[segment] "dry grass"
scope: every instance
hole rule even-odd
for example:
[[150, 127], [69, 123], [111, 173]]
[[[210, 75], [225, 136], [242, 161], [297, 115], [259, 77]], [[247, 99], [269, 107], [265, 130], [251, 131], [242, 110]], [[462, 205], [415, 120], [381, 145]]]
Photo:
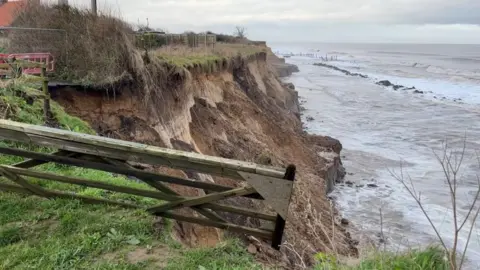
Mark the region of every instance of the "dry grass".
[[14, 22], [14, 26], [21, 27], [58, 29], [62, 31], [30, 31], [16, 30], [9, 33], [10, 45], [8, 49], [11, 52], [36, 52], [40, 51], [52, 53], [57, 60], [55, 77], [62, 80], [74, 81], [107, 89], [120, 89], [126, 86], [133, 89], [147, 101], [156, 96], [162, 98], [163, 89], [166, 89], [165, 85], [167, 73], [163, 64], [159, 61], [145, 61], [145, 56], [135, 47], [133, 30], [127, 23], [109, 14], [96, 15], [87, 10], [81, 10], [70, 7], [49, 6], [32, 4], [26, 9], [20, 13]]
[[167, 46], [157, 49], [152, 52], [154, 55], [172, 65], [183, 67], [188, 67], [193, 66], [196, 64], [202, 65], [206, 63], [227, 59], [231, 59], [235, 57], [247, 57], [256, 53], [265, 51], [265, 47], [243, 44], [224, 44], [216, 44], [215, 47], [201, 47], [191, 48], [184, 46]]
[[57, 72], [66, 79], [74, 79], [86, 81], [97, 82], [122, 76], [125, 71], [132, 66], [132, 51], [135, 50], [132, 37], [133, 31], [131, 27], [121, 20], [107, 14], [97, 16], [88, 11], [68, 7], [50, 6], [30, 4], [28, 8], [19, 14], [12, 25], [19, 27], [59, 29], [55, 31], [14, 30], [9, 33], [10, 45], [7, 49], [11, 52], [50, 52], [55, 56], [57, 63]]
[[16, 27], [59, 29], [59, 31], [16, 30], [9, 33], [10, 45], [7, 49], [11, 52], [50, 52], [56, 57], [56, 77], [62, 80], [78, 82], [107, 89], [120, 90], [126, 86], [130, 89], [134, 89], [147, 100], [169, 101], [171, 93], [167, 89], [175, 89], [176, 84], [189, 78], [188, 68], [197, 67], [203, 72], [216, 72], [218, 67], [228, 63], [227, 58], [237, 56], [248, 56], [262, 50], [262, 47], [238, 44], [218, 44], [213, 48], [167, 47], [146, 53], [135, 46], [135, 35], [131, 26], [110, 14], [102, 14], [96, 15], [87, 10], [81, 10], [70, 7], [49, 6], [32, 4], [26, 9], [20, 13], [14, 23]]
[[[309, 185], [305, 182], [297, 181], [295, 189], [295, 193], [289, 213], [289, 222], [291, 227], [286, 228], [288, 237], [283, 245], [284, 251], [290, 259], [295, 269], [309, 269], [314, 262], [312, 255], [320, 252], [329, 254], [333, 254], [337, 257], [348, 255], [344, 252], [351, 248], [346, 245], [347, 241], [344, 232], [340, 231], [340, 227], [337, 215], [335, 214], [333, 205], [327, 201], [328, 205], [318, 206], [318, 200], [312, 199], [312, 195], [305, 186]], [[351, 250], [353, 256], [356, 256], [355, 251]]]

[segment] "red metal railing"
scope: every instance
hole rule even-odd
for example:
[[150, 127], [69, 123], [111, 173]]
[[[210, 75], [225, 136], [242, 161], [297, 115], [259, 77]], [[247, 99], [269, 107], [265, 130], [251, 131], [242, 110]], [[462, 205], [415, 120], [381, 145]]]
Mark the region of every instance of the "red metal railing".
[[[51, 72], [55, 69], [55, 64], [54, 57], [49, 53], [17, 53], [15, 54], [0, 54], [0, 63], [11, 63], [15, 60], [21, 60], [25, 61], [41, 63], [45, 64], [47, 72]], [[41, 67], [22, 67], [22, 74], [39, 75], [41, 74]], [[1, 70], [0, 68], [0, 73], [7, 70]]]

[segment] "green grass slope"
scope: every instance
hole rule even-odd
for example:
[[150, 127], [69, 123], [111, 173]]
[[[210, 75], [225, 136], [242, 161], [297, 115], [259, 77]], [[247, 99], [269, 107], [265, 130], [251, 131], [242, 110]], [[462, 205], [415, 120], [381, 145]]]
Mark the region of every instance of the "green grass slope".
[[[77, 200], [63, 199], [48, 199], [32, 196], [26, 196], [0, 191], [0, 269], [162, 269], [196, 269], [200, 266], [210, 269], [254, 269], [259, 267], [237, 241], [228, 241], [217, 248], [203, 249], [185, 249], [171, 238], [171, 226], [156, 227], [154, 217], [141, 210], [122, 209], [112, 206], [83, 204]], [[33, 124], [43, 125], [42, 99], [37, 85], [21, 79], [0, 84], [0, 113], [3, 118]], [[120, 185], [144, 189], [152, 189], [147, 185], [105, 172], [50, 163], [39, 166], [34, 169], [70, 176], [80, 177]], [[159, 204], [157, 200], [95, 189], [64, 184], [46, 180], [27, 178], [31, 181], [45, 188], [71, 192], [84, 195], [124, 201], [144, 205]], [[69, 115], [56, 103], [52, 102], [52, 111], [61, 128], [84, 133], [95, 134], [88, 124], [77, 118]], [[54, 150], [6, 141], [0, 141], [1, 146], [15, 147], [42, 152], [51, 152]], [[13, 164], [24, 159], [0, 154], [0, 164]], [[1, 182], [12, 184], [8, 179], [0, 178]]]
[[[264, 269], [265, 267], [255, 263], [252, 256], [246, 252], [246, 248], [238, 240], [228, 240], [214, 248], [189, 249], [171, 238], [171, 221], [160, 227], [156, 225], [154, 217], [141, 210], [123, 209], [106, 205], [92, 205], [69, 199], [47, 199], [0, 191], [0, 269], [170, 269], [174, 270], [205, 269]], [[333, 256], [320, 253], [317, 257], [316, 270], [375, 270], [443, 270], [448, 269], [442, 250], [431, 248], [422, 251], [413, 251], [401, 254], [377, 253], [352, 266], [340, 262]], [[0, 81], [0, 117], [22, 122], [39, 125], [43, 124], [42, 95], [38, 90], [39, 86], [22, 78], [15, 81]], [[105, 172], [49, 163], [34, 168], [38, 170], [142, 189], [152, 189], [148, 185]], [[158, 200], [96, 189], [76, 186], [41, 179], [27, 178], [31, 181], [45, 188], [77, 193], [77, 194], [122, 201], [146, 206], [158, 204]], [[70, 116], [57, 103], [52, 102], [52, 112], [60, 128], [83, 133], [96, 134], [89, 125], [80, 119]], [[51, 152], [55, 150], [7, 141], [0, 141], [1, 146], [13, 147], [42, 152]], [[22, 161], [19, 157], [0, 155], [0, 164], [12, 164]], [[4, 178], [0, 178], [0, 182], [13, 184]]]
[[442, 249], [435, 247], [430, 247], [423, 250], [413, 250], [403, 253], [375, 252], [367, 257], [352, 265], [339, 262], [334, 256], [321, 253], [317, 254], [316, 258], [317, 262], [314, 270], [446, 270], [450, 268], [447, 259], [446, 261], [445, 253]]

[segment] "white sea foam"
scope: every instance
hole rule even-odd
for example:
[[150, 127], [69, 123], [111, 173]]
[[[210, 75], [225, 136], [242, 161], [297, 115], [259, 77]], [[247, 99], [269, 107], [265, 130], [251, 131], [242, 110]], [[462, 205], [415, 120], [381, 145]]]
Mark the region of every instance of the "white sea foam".
[[[417, 190], [421, 192], [426, 208], [447, 243], [452, 244], [451, 229], [453, 225], [450, 209], [448, 188], [445, 182], [441, 168], [434, 156], [433, 150], [439, 151], [445, 138], [449, 139], [451, 147], [461, 147], [466, 133], [467, 137], [467, 152], [462, 169], [462, 182], [459, 187], [461, 215], [466, 214], [468, 203], [474, 195], [476, 175], [480, 173], [480, 168], [474, 156], [473, 150], [480, 150], [480, 109], [480, 85], [473, 80], [464, 77], [465, 73], [459, 72], [462, 80], [455, 80], [441, 72], [426, 71], [428, 64], [421, 68], [407, 65], [392, 64], [390, 54], [377, 55], [369, 60], [366, 54], [351, 61], [343, 57], [329, 63], [350, 71], [370, 75], [369, 79], [347, 76], [340, 72], [312, 65], [316, 60], [293, 57], [286, 60], [299, 66], [300, 72], [291, 76], [288, 80], [295, 84], [301, 98], [306, 101], [303, 105], [306, 109], [303, 117], [311, 116], [315, 121], [305, 122], [309, 132], [332, 136], [339, 139], [344, 147], [342, 155], [348, 174], [345, 180], [355, 182], [354, 187], [338, 186], [334, 193], [343, 215], [374, 238], [380, 232], [379, 211], [380, 206], [384, 217], [384, 228], [389, 249], [394, 250], [425, 245], [437, 241], [434, 232], [413, 199], [398, 181], [391, 175], [391, 171], [409, 173]], [[480, 224], [476, 225], [468, 253], [469, 269], [480, 269]], [[386, 80], [409, 87], [414, 86], [426, 94], [415, 94], [410, 91], [396, 91], [374, 84], [378, 80]], [[427, 54], [415, 60], [441, 66]], [[459, 244], [466, 243], [467, 232], [463, 230]], [[374, 182], [378, 188], [356, 187]], [[453, 68], [472, 72], [470, 65], [463, 69], [457, 66]], [[410, 55], [398, 61], [411, 62]], [[338, 48], [326, 48], [325, 51], [342, 51]], [[461, 101], [453, 102], [461, 97]]]

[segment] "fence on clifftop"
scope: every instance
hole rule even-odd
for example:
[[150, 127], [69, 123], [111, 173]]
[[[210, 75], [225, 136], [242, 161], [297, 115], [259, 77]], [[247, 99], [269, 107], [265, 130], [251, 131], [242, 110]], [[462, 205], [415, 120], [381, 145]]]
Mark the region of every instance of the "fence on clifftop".
[[160, 32], [151, 31], [149, 32], [138, 32], [136, 36], [136, 42], [138, 47], [145, 48], [156, 48], [164, 46], [180, 45], [185, 46], [192, 47], [214, 47], [216, 43], [217, 39], [215, 34], [197, 34], [193, 33], [175, 34], [171, 34]]
[[[132, 209], [143, 209], [154, 215], [186, 222], [209, 226], [259, 237], [271, 241], [272, 247], [279, 249], [281, 244], [295, 177], [295, 166], [291, 165], [284, 169], [261, 166], [252, 163], [163, 148], [80, 133], [4, 120], [0, 120], [0, 139], [59, 149], [49, 154], [17, 148], [0, 146], [0, 153], [26, 158], [24, 161], [14, 164], [0, 164], [0, 174], [10, 182], [0, 181], [0, 191], [14, 192], [48, 198], [64, 198], [77, 199], [86, 203], [105, 204]], [[144, 189], [115, 185], [110, 183], [34, 170], [34, 167], [50, 162], [97, 170], [134, 177], [148, 185], [152, 189]], [[95, 188], [115, 192], [156, 199], [157, 205], [146, 207], [127, 201], [112, 200], [99, 197], [79, 195], [75, 193], [48, 189], [41, 186], [43, 180]], [[132, 166], [131, 162], [165, 166], [178, 169], [192, 171], [234, 179], [238, 181], [238, 185], [230, 186], [209, 182], [196, 181], [186, 178], [172, 176], [139, 169]], [[262, 200], [277, 213], [271, 214], [251, 209], [228, 205], [218, 201], [236, 197], [242, 197], [254, 200]], [[235, 224], [222, 217], [219, 212], [254, 218], [268, 222], [273, 226], [257, 228]], [[193, 197], [183, 196], [166, 184], [176, 185], [203, 190], [206, 195]], [[174, 213], [179, 208], [188, 208], [204, 217]]]
[[304, 53], [303, 52], [297, 53], [282, 53], [278, 51], [275, 51], [274, 54], [275, 54], [282, 57], [287, 58], [295, 56], [306, 57], [310, 58], [319, 59], [323, 61], [338, 61], [338, 56], [336, 55], [331, 55], [325, 54], [325, 55], [318, 53], [310, 53], [312, 52]]

